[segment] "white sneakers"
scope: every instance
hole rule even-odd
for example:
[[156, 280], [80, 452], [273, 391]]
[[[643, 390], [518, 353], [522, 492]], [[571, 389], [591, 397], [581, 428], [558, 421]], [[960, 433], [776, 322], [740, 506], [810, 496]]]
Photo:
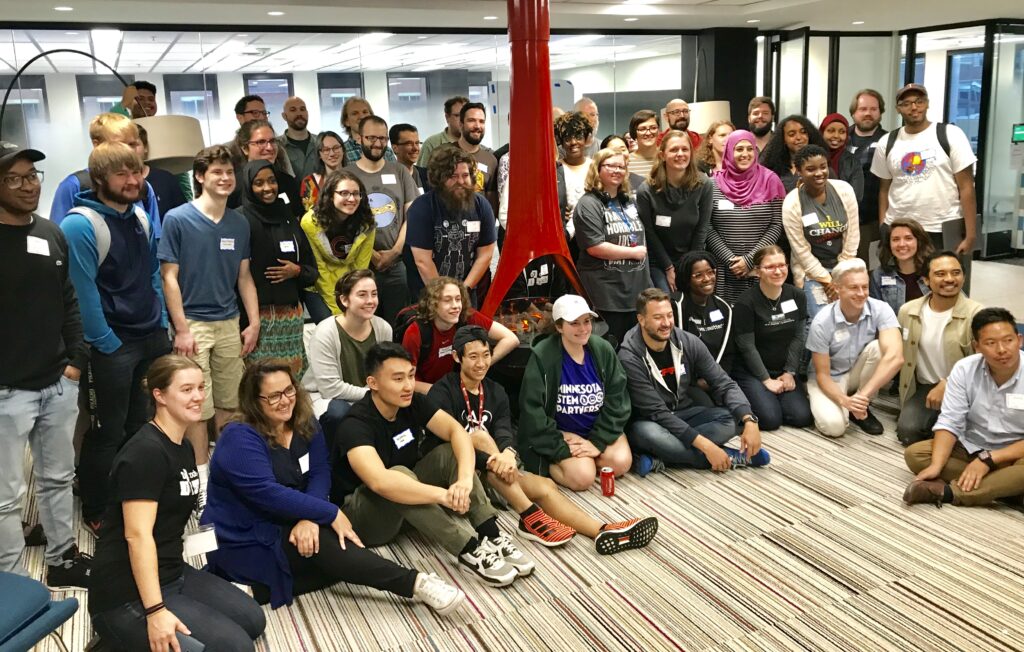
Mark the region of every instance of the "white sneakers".
[[441, 616], [447, 615], [456, 609], [462, 603], [465, 598], [464, 592], [458, 588], [446, 582], [434, 573], [429, 573], [418, 572], [414, 586], [414, 599], [425, 603]]
[[505, 533], [501, 533], [497, 539], [484, 538], [481, 544], [489, 547], [497, 553], [505, 563], [510, 565], [515, 569], [518, 576], [523, 577], [527, 576], [532, 573], [535, 567], [535, 562], [528, 557], [527, 555], [517, 548], [509, 535]]

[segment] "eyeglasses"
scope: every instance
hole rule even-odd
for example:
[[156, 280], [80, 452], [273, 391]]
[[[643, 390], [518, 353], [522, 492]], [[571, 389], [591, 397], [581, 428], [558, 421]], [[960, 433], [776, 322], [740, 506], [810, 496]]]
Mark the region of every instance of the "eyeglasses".
[[908, 100], [904, 100], [897, 103], [897, 107], [903, 109], [910, 108], [911, 106], [916, 107], [921, 107], [927, 105], [929, 99], [921, 97], [916, 98]]
[[782, 263], [780, 264], [771, 265], [765, 266], [760, 266], [759, 269], [771, 273], [785, 271], [788, 267], [788, 263]]
[[627, 168], [625, 166], [617, 165], [602, 165], [601, 168], [613, 172], [625, 172]]
[[254, 140], [246, 142], [250, 146], [255, 146], [260, 149], [270, 146], [276, 147], [277, 145], [276, 140], [259, 139], [261, 140]]
[[269, 116], [271, 112], [264, 110], [248, 110], [243, 112], [244, 115], [249, 115], [258, 118], [262, 117], [264, 118]]
[[666, 114], [668, 116], [687, 115], [691, 114], [689, 109], [677, 109], [675, 110], [667, 111]]
[[267, 402], [268, 405], [275, 406], [280, 403], [283, 398], [294, 399], [297, 393], [297, 389], [293, 385], [282, 391], [272, 393], [266, 396], [259, 395], [259, 398]]
[[658, 129], [658, 125], [650, 125], [652, 126], [638, 127], [637, 129], [637, 133], [650, 134], [657, 133]]
[[329, 147], [321, 148], [319, 151], [324, 154], [337, 154], [343, 151], [343, 146], [335, 146], [333, 147]]
[[335, 191], [335, 194], [344, 200], [353, 199], [359, 200], [363, 194], [359, 191], [352, 191], [342, 190], [340, 191]]
[[421, 147], [423, 143], [422, 141], [401, 141], [395, 144], [397, 146], [410, 146], [414, 145], [418, 147]]
[[375, 136], [361, 135], [362, 140], [367, 141], [371, 144], [374, 143], [385, 144], [389, 141], [387, 136]]
[[26, 183], [30, 186], [40, 185], [43, 180], [44, 175], [43, 171], [36, 170], [24, 175], [17, 175], [7, 176], [3, 178], [3, 182], [9, 190], [18, 190]]

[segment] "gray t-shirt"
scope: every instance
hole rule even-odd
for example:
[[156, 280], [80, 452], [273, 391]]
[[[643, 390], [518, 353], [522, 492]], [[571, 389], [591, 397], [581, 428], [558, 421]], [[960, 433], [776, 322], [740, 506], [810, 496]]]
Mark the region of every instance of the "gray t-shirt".
[[164, 216], [162, 237], [159, 244], [158, 259], [162, 262], [179, 264], [178, 283], [181, 291], [185, 316], [192, 320], [209, 322], [230, 319], [238, 314], [236, 291], [240, 263], [250, 257], [250, 228], [246, 218], [233, 209], [227, 209], [221, 220], [216, 223], [202, 213], [190, 202], [173, 209]]
[[363, 171], [356, 163], [345, 167], [360, 179], [366, 188], [370, 207], [377, 224], [374, 249], [380, 251], [392, 248], [395, 244], [402, 226], [406, 220], [405, 206], [419, 195], [415, 182], [407, 169], [395, 162], [385, 161], [384, 166], [378, 172], [370, 173]]
[[804, 236], [811, 248], [811, 252], [825, 268], [830, 269], [837, 264], [839, 255], [842, 251], [844, 241], [849, 225], [844, 205], [838, 193], [831, 184], [826, 184], [825, 204], [820, 204], [805, 191], [801, 186], [798, 190], [801, 208]]
[[596, 309], [614, 312], [627, 312], [635, 309], [636, 296], [651, 284], [647, 258], [641, 259], [603, 260], [590, 255], [587, 248], [606, 242], [622, 246], [647, 246], [646, 235], [635, 205], [630, 199], [623, 203], [616, 200], [606, 201], [606, 195], [588, 191], [578, 202], [574, 211], [575, 236], [580, 252], [577, 266], [583, 283]]

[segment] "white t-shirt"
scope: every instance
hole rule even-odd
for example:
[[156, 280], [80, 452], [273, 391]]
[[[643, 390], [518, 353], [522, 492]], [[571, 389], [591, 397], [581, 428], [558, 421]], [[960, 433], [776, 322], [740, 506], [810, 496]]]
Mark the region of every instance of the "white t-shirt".
[[586, 158], [583, 163], [577, 166], [571, 166], [563, 162], [563, 169], [565, 180], [567, 203], [570, 215], [579, 199], [585, 193], [584, 184], [591, 165], [591, 159]]
[[951, 366], [946, 358], [943, 343], [943, 334], [952, 317], [952, 308], [942, 312], [935, 312], [930, 307], [928, 299], [925, 299], [921, 314], [922, 325], [918, 347], [918, 358], [916, 370], [917, 382], [925, 384], [934, 384], [947, 377], [951, 370]]
[[885, 156], [886, 136], [880, 140], [871, 165], [871, 172], [881, 179], [891, 179], [885, 222], [890, 223], [897, 218], [911, 218], [917, 220], [927, 232], [941, 232], [943, 222], [962, 218], [958, 190], [953, 175], [974, 164], [977, 159], [964, 132], [954, 124], [947, 125], [946, 130], [950, 148], [949, 156], [943, 151], [936, 134], [936, 123], [932, 123], [928, 128], [918, 134], [910, 134], [902, 128], [889, 154]]

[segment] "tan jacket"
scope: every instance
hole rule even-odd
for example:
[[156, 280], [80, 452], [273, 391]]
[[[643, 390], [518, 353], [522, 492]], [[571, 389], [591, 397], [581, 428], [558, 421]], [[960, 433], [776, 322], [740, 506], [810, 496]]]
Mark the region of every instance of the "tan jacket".
[[[899, 388], [900, 407], [916, 392], [916, 369], [918, 358], [918, 344], [920, 340], [922, 327], [921, 313], [925, 302], [929, 300], [929, 295], [905, 303], [899, 310], [898, 319], [903, 335], [903, 350], [904, 364], [900, 371]], [[943, 332], [943, 347], [948, 362], [952, 364], [974, 353], [972, 343], [971, 322], [975, 314], [984, 307], [980, 304], [968, 298], [961, 293], [953, 308], [952, 317]]]
[[[791, 247], [791, 258], [790, 263], [794, 285], [802, 289], [805, 276], [817, 281], [831, 283], [831, 275], [812, 253], [811, 245], [805, 237], [798, 189], [794, 189], [784, 199], [782, 211], [782, 223]], [[837, 257], [837, 262], [856, 258], [860, 238], [859, 229], [859, 210], [856, 195], [852, 187], [844, 181], [830, 179], [828, 182], [838, 194], [845, 210], [848, 227], [843, 239], [843, 249]]]

